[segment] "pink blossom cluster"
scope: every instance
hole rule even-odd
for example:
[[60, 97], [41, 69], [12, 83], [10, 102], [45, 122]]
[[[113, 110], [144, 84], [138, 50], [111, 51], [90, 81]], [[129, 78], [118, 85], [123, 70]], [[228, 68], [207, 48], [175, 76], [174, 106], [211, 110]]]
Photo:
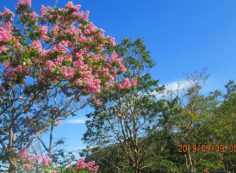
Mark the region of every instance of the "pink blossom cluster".
[[5, 18], [10, 17], [10, 21], [12, 21], [14, 16], [14, 13], [7, 8], [5, 6], [5, 11], [2, 13], [0, 13], [0, 17], [3, 18]]
[[100, 106], [104, 103], [99, 99], [95, 99], [95, 104], [96, 106]]
[[31, 165], [29, 164], [24, 164], [23, 167], [24, 170], [27, 171], [31, 170]]
[[26, 149], [22, 149], [20, 152], [19, 156], [21, 160], [28, 162], [31, 161], [30, 154], [28, 150]]
[[37, 162], [40, 161], [42, 165], [43, 166], [47, 166], [51, 164], [51, 160], [49, 156], [38, 156], [40, 155], [31, 156], [29, 151], [26, 149], [22, 149], [19, 153], [19, 157], [22, 162], [24, 162], [23, 169], [27, 171], [31, 170], [31, 164], [33, 164], [36, 160]]
[[45, 156], [44, 158], [43, 156], [42, 163], [43, 166], [48, 166], [51, 162], [51, 160], [49, 156]]
[[76, 168], [79, 170], [89, 170], [90, 173], [96, 173], [98, 171], [99, 167], [100, 166], [95, 166], [95, 161], [93, 161], [86, 163], [84, 158], [80, 158], [77, 162], [76, 164]]
[[[7, 78], [13, 78], [11, 79], [15, 78], [16, 80], [17, 75], [20, 74], [27, 73], [28, 67], [26, 66], [24, 66], [20, 64], [15, 67], [10, 66], [8, 63], [4, 63], [4, 65], [6, 68], [5, 67], [5, 72], [4, 76]], [[21, 81], [24, 82], [24, 81], [25, 80]]]
[[[26, 149], [22, 149], [19, 154], [19, 157], [20, 159], [23, 163], [23, 169], [26, 171], [31, 171], [34, 166], [33, 166], [35, 161], [40, 162], [41, 162], [41, 164], [44, 168], [50, 165], [51, 165], [52, 162], [50, 157], [48, 156], [38, 156], [40, 155], [31, 156], [29, 151]], [[80, 158], [75, 165], [77, 170], [87, 170], [91, 173], [97, 173], [99, 167], [100, 166], [96, 165], [95, 161], [93, 161], [86, 163], [84, 158]], [[57, 173], [57, 171], [52, 169], [50, 173]]]
[[26, 5], [31, 7], [31, 0], [19, 0], [18, 3], [19, 7], [21, 5]]
[[0, 42], [5, 43], [13, 39], [14, 39], [13, 32], [13, 28], [11, 23], [9, 22], [5, 22], [7, 23], [2, 24], [4, 23], [0, 23]]
[[130, 80], [129, 78], [124, 78], [126, 79], [123, 79], [121, 83], [118, 85], [118, 89], [122, 90], [125, 89], [130, 89], [132, 87], [137, 86], [137, 79]]
[[25, 16], [28, 18], [30, 18], [30, 19], [35, 21], [36, 22], [37, 21], [39, 16], [38, 16], [36, 12], [25, 12], [24, 15]]

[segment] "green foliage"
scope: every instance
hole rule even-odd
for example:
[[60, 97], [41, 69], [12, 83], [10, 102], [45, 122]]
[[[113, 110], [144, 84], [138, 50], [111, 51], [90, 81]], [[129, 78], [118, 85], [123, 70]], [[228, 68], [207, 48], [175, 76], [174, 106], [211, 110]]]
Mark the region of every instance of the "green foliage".
[[113, 170], [113, 172], [121, 171], [126, 172], [132, 172], [133, 169], [143, 169], [147, 166], [149, 167], [148, 163], [144, 162], [147, 158], [154, 158], [154, 154], [147, 155], [146, 150], [152, 139], [148, 137], [155, 133], [158, 122], [158, 114], [164, 103], [156, 99], [156, 93], [164, 89], [158, 85], [158, 80], [154, 80], [148, 72], [149, 69], [153, 67], [154, 63], [148, 51], [146, 51], [143, 41], [139, 39], [133, 42], [126, 39], [118, 46], [118, 54], [123, 57], [126, 67], [128, 67], [128, 71], [122, 76], [130, 78], [136, 78], [138, 81], [136, 87], [129, 90], [123, 91], [118, 90], [114, 91], [109, 91], [102, 94], [104, 104], [100, 107], [96, 107], [94, 112], [87, 115], [87, 117], [91, 119], [86, 124], [88, 129], [83, 138], [91, 146], [96, 145], [106, 148], [105, 153], [103, 150], [99, 150], [99, 158], [93, 156], [101, 167], [102, 172], [108, 172]]
[[[135, 44], [125, 39], [122, 44], [120, 52], [125, 57], [129, 57], [125, 61], [128, 68], [127, 76], [138, 77], [139, 81], [136, 89], [124, 92], [117, 92], [112, 95], [106, 95], [108, 102], [102, 108], [96, 108], [94, 113], [87, 116], [92, 120], [87, 123], [88, 130], [83, 139], [89, 144], [96, 143], [96, 147], [83, 152], [88, 158], [92, 158], [101, 165], [100, 171], [104, 173], [116, 173], [120, 172], [125, 173], [132, 173], [136, 171], [127, 157], [124, 140], [115, 143], [114, 136], [110, 134], [111, 130], [110, 126], [107, 126], [107, 122], [115, 122], [120, 119], [117, 112], [122, 112], [123, 106], [119, 105], [119, 109], [116, 108], [118, 99], [122, 98], [122, 102], [130, 106], [129, 110], [136, 110], [129, 103], [133, 101], [138, 109], [137, 115], [143, 120], [147, 117], [153, 117], [147, 121], [150, 124], [144, 129], [150, 132], [137, 139], [140, 143], [149, 139], [141, 153], [145, 149], [145, 154], [142, 164], [146, 166], [141, 172], [146, 173], [181, 173], [187, 171], [194, 171], [198, 173], [202, 173], [206, 167], [212, 172], [218, 170], [223, 170], [234, 171], [236, 168], [236, 154], [228, 152], [185, 152], [179, 153], [178, 148], [179, 144], [207, 144], [212, 145], [223, 144], [227, 146], [234, 143], [236, 135], [235, 130], [236, 124], [236, 86], [232, 80], [226, 86], [226, 94], [218, 90], [202, 95], [201, 90], [208, 77], [206, 73], [196, 73], [187, 78], [191, 85], [179, 95], [175, 95], [175, 97], [153, 100], [153, 93], [156, 89], [161, 91], [162, 87], [157, 88], [158, 81], [152, 79], [149, 73], [137, 73], [146, 69], [147, 66], [141, 63], [140, 59], [132, 57], [137, 49], [125, 48], [125, 46], [130, 46]], [[152, 61], [147, 60], [144, 53], [142, 60], [146, 60], [147, 64]], [[154, 127], [152, 124], [154, 119], [158, 122]], [[143, 91], [145, 95], [139, 97]], [[133, 98], [134, 93], [139, 93]], [[130, 128], [135, 131], [135, 126]], [[118, 133], [116, 135], [123, 135]]]

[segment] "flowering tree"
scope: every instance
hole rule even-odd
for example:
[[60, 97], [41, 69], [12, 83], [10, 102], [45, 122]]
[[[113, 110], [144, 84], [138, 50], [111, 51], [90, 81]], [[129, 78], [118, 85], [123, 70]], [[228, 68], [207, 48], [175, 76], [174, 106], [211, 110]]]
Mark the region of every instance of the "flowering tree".
[[15, 23], [14, 13], [7, 8], [0, 15], [0, 112], [0, 143], [1, 157], [10, 164], [9, 172], [15, 172], [17, 166], [16, 155], [17, 151], [23, 148], [27, 148], [37, 137], [49, 128], [53, 128], [54, 124], [59, 120], [71, 115], [75, 115], [76, 111], [80, 109], [88, 103], [92, 103], [98, 106], [102, 104], [99, 98], [101, 92], [115, 88], [122, 90], [132, 87], [132, 81], [126, 79], [118, 83], [116, 79], [119, 74], [126, 71], [126, 69], [122, 62], [122, 58], [118, 56], [115, 50], [116, 45], [114, 38], [105, 36], [103, 31], [95, 26], [88, 18], [89, 12], [80, 11], [80, 5], [75, 5], [69, 1], [64, 8], [56, 8], [41, 6], [41, 15], [37, 14], [31, 7], [31, 0], [19, 0], [16, 9], [18, 17]]

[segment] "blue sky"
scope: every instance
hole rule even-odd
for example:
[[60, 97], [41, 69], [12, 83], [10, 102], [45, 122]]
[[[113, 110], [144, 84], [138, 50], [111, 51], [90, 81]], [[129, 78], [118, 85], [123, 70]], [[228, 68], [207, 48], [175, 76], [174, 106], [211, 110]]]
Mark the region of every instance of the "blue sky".
[[[157, 65], [151, 72], [152, 76], [157, 79], [163, 84], [168, 84], [185, 79], [183, 73], [196, 71], [205, 68], [211, 75], [208, 81], [206, 91], [217, 89], [223, 89], [224, 84], [230, 79], [236, 80], [236, 1], [234, 0], [146, 0], [74, 0], [73, 3], [82, 5], [82, 10], [90, 10], [90, 20], [94, 22], [97, 26], [104, 29], [106, 34], [115, 37], [118, 42], [123, 38], [130, 38], [132, 39], [143, 38]], [[81, 141], [82, 134], [86, 130], [83, 121], [83, 114], [91, 110], [87, 108], [80, 113], [78, 117], [81, 119], [74, 124], [66, 122], [61, 126], [56, 128], [56, 137], [66, 137], [67, 141], [66, 148], [72, 149], [81, 148], [85, 146]], [[50, 5], [54, 5], [55, 0], [31, 0], [35, 9], [39, 10], [40, 4]], [[13, 11], [18, 0], [2, 0], [0, 3], [1, 11], [5, 5]], [[66, 4], [67, 0], [59, 0], [58, 6], [62, 7]]]

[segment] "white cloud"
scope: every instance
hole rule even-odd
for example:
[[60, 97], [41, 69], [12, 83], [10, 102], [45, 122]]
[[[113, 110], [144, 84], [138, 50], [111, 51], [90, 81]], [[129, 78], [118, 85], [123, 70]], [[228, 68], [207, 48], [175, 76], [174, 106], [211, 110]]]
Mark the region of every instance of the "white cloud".
[[165, 90], [161, 93], [153, 92], [154, 96], [155, 94], [157, 98], [163, 98], [176, 95], [176, 94], [180, 94], [183, 90], [185, 90], [191, 86], [191, 83], [189, 81], [185, 80], [178, 80], [180, 81], [175, 81], [170, 83], [164, 84], [165, 86]]
[[67, 121], [66, 123], [71, 124], [85, 124], [85, 123], [87, 119], [85, 118], [78, 118], [76, 119], [72, 119]]
[[166, 92], [167, 91], [175, 91], [179, 90], [186, 89], [191, 86], [191, 83], [188, 81], [184, 80], [180, 80], [180, 81], [171, 82], [171, 83], [165, 85]]

